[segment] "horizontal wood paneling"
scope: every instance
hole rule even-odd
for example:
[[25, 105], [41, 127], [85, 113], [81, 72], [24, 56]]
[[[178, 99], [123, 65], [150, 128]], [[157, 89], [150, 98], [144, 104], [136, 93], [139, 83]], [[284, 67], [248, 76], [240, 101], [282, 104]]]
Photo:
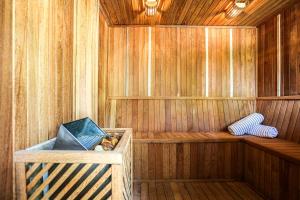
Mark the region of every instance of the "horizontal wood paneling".
[[[230, 96], [230, 88], [233, 87], [233, 96], [243, 97], [251, 97], [255, 96], [256, 38], [256, 29], [240, 29], [212, 28], [207, 28], [207, 39], [204, 27], [186, 27], [182, 28], [170, 27], [114, 27], [109, 29], [108, 70], [108, 75], [107, 92], [108, 96], [205, 96], [206, 94], [210, 97], [226, 97]], [[230, 45], [230, 34], [231, 30], [233, 39]], [[232, 55], [232, 66], [230, 66], [230, 61]], [[206, 43], [207, 42], [208, 50], [206, 53]], [[232, 73], [232, 80], [230, 79]]]
[[262, 150], [256, 148], [250, 145], [245, 145], [245, 180], [257, 191], [264, 194], [266, 199], [300, 199], [299, 187], [299, 183], [300, 179], [299, 175], [300, 171], [300, 166], [296, 165], [266, 152]]
[[153, 132], [176, 131], [192, 131], [196, 132], [201, 131], [218, 131], [223, 130], [230, 124], [253, 112], [255, 108], [255, 100], [214, 100], [172, 99], [168, 100], [164, 99], [161, 100], [157, 99], [112, 99], [107, 102], [105, 127], [128, 127], [133, 128], [133, 131], [149, 131]]
[[251, 0], [249, 5], [242, 14], [234, 18], [225, 18], [225, 11], [232, 2], [231, 0], [176, 0], [165, 0], [160, 2], [157, 15], [153, 17], [149, 17], [145, 16], [143, 1], [138, 0], [126, 1], [110, 0], [112, 1], [101, 0], [101, 6], [106, 14], [109, 24], [114, 25], [126, 25], [131, 24], [135, 25], [140, 24], [147, 25], [151, 24], [176, 25], [257, 25], [264, 18], [270, 15], [291, 3], [296, 2], [295, 0]]
[[273, 126], [277, 128], [279, 132], [279, 138], [295, 142], [300, 143], [300, 100], [295, 100], [292, 99], [288, 100], [257, 100], [257, 112], [262, 113], [265, 117], [265, 124]]
[[242, 149], [242, 145], [237, 142], [233, 143], [227, 142], [222, 143], [134, 143], [134, 163], [133, 167], [135, 180], [156, 179], [230, 179], [234, 179], [238, 180], [241, 179], [242, 173], [242, 157], [243, 153]]
[[1, 0], [0, 3], [0, 125], [1, 129], [0, 138], [0, 184], [0, 199], [9, 200], [13, 198], [13, 189], [12, 185], [13, 173], [12, 169], [13, 155], [12, 157], [13, 149], [13, 124], [12, 120], [13, 112], [13, 96], [12, 89], [13, 81], [12, 52], [12, 9], [12, 5], [10, 0]]

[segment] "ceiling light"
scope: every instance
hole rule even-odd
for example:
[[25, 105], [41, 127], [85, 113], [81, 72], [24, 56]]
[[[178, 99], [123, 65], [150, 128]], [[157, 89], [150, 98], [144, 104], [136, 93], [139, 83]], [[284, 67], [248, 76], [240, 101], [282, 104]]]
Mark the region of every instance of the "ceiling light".
[[248, 0], [234, 0], [234, 1], [229, 7], [226, 11], [226, 18], [232, 18], [237, 16], [242, 13], [247, 6], [248, 6], [249, 2]]
[[158, 5], [158, 1], [156, 0], [146, 0], [145, 5], [145, 12], [147, 16], [154, 16], [156, 14]]

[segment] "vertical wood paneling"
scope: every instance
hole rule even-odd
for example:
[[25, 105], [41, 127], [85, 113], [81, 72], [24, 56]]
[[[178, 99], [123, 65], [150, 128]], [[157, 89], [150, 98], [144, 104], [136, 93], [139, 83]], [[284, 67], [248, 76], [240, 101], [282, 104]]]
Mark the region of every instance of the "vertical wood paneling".
[[248, 96], [256, 96], [256, 89], [253, 85], [256, 81], [256, 29], [233, 29], [233, 60], [233, 96], [239, 97]]
[[181, 143], [144, 143], [135, 142], [134, 147], [135, 151], [133, 155], [134, 173], [134, 180], [177, 179], [233, 179], [240, 180], [242, 175], [238, 168], [241, 167], [243, 159], [242, 156], [242, 150], [243, 146], [237, 142], [211, 143], [207, 142]]
[[98, 0], [74, 0], [74, 34], [75, 32], [74, 41], [74, 96], [74, 106], [75, 118], [80, 118], [88, 116], [97, 121], [98, 115], [98, 60], [99, 30], [99, 15]]
[[[280, 56], [281, 68], [280, 74], [281, 78], [281, 96], [300, 95], [300, 60], [299, 56], [300, 48], [300, 36], [299, 32], [300, 22], [300, 3], [296, 3], [287, 8], [280, 13], [280, 32], [281, 38], [277, 41], [278, 36], [277, 31], [278, 25], [277, 16], [265, 19], [263, 23], [258, 26], [258, 96], [276, 96], [277, 92], [277, 62], [278, 56]], [[279, 50], [282, 54], [278, 54], [278, 46], [282, 47]], [[278, 45], [278, 41], [282, 41], [280, 45]]]
[[125, 90], [125, 96], [147, 96], [148, 90], [148, 56], [149, 46], [148, 41], [149, 28], [143, 27], [138, 28], [136, 27], [131, 27], [126, 29], [126, 54], [125, 61], [124, 78]]
[[73, 54], [72, 45], [73, 32], [72, 28], [73, 20], [73, 3], [69, 1], [31, 1], [17, 1], [15, 5], [15, 31], [14, 35], [15, 43], [15, 93], [15, 139], [15, 149], [21, 149], [51, 138], [56, 135], [57, 126], [61, 123], [72, 119], [72, 75], [73, 63], [72, 58]]
[[280, 158], [269, 153], [246, 144], [245, 147], [245, 181], [255, 188], [255, 190], [263, 194], [265, 198], [270, 199], [299, 199], [299, 180], [300, 182], [299, 174], [300, 166]]
[[127, 46], [127, 35], [126, 28], [122, 27], [118, 28], [109, 28], [108, 57], [108, 74], [107, 72], [108, 79], [108, 96], [125, 96], [125, 71], [127, 63], [127, 58], [126, 54]]
[[[110, 127], [132, 127], [134, 132], [136, 131], [145, 132], [183, 132], [220, 131], [225, 130], [228, 125], [240, 119], [253, 112], [254, 112], [255, 100], [219, 100], [189, 99], [162, 99], [156, 98], [154, 99], [109, 99], [107, 102], [106, 119], [105, 126]], [[227, 112], [232, 112], [230, 117], [226, 116]], [[123, 120], [123, 118], [131, 119], [129, 120]]]
[[209, 86], [208, 95], [212, 97], [226, 97], [230, 96], [230, 58], [229, 53], [230, 49], [229, 38], [229, 29], [220, 29], [208, 29], [209, 33], [208, 42], [209, 49], [208, 56], [209, 54], [208, 69], [209, 69], [208, 74], [209, 79], [208, 82]]
[[283, 60], [282, 68], [283, 75], [282, 79], [283, 89], [283, 95], [287, 96], [290, 95], [299, 95], [300, 93], [300, 47], [300, 3], [299, 3], [283, 11], [281, 15], [282, 25], [282, 32], [283, 32], [282, 36]]
[[107, 74], [108, 64], [107, 60], [108, 56], [108, 27], [106, 22], [102, 13], [100, 13], [99, 20], [99, 66], [98, 73], [99, 71], [98, 78], [99, 78], [98, 83], [99, 91], [98, 89], [99, 98], [98, 96], [99, 101], [98, 110], [98, 123], [100, 126], [104, 126], [105, 108], [107, 93], [107, 83], [108, 79]]
[[266, 22], [262, 24], [258, 27], [258, 96], [277, 96], [277, 18], [273, 16], [273, 18]]
[[12, 37], [12, 5], [10, 0], [2, 0], [0, 3], [0, 95], [0, 125], [2, 130], [0, 136], [0, 158], [0, 199], [7, 200], [13, 199], [13, 190], [12, 183], [13, 173], [12, 169], [13, 155], [12, 157], [13, 149], [13, 137], [12, 120], [13, 102], [12, 87], [13, 83], [12, 76], [13, 72], [12, 61], [12, 45], [11, 41]]
[[[147, 90], [151, 90], [151, 96], [205, 96], [206, 92], [206, 81], [208, 84], [208, 93], [210, 97], [230, 97], [230, 29], [222, 28], [209, 28], [208, 37], [208, 71], [206, 72], [205, 66], [206, 60], [205, 37], [205, 28], [201, 27], [151, 27], [151, 54], [149, 54], [149, 28], [141, 27], [109, 27], [108, 75], [108, 96], [148, 96]], [[234, 45], [233, 56], [234, 70], [235, 74], [234, 78], [238, 83], [233, 86], [235, 91], [234, 96], [243, 97], [255, 96], [256, 37], [256, 33], [255, 29], [247, 29], [234, 29]], [[206, 73], [208, 73], [208, 80], [206, 80]]]

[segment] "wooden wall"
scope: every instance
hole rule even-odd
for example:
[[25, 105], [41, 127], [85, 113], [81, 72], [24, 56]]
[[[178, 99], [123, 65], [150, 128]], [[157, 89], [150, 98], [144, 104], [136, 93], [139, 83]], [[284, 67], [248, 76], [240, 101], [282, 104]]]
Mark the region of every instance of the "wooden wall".
[[15, 6], [15, 32], [14, 36], [15, 44], [15, 92], [16, 132], [15, 139], [16, 137], [15, 149], [24, 148], [56, 136], [57, 126], [62, 123], [74, 119], [88, 116], [96, 120], [98, 116], [98, 66], [99, 18], [98, 1], [67, 0], [43, 1], [27, 0], [29, 1], [16, 1]]
[[255, 111], [255, 103], [254, 99], [214, 99], [180, 98], [175, 98], [171, 99], [165, 98], [153, 98], [127, 99], [121, 98], [119, 99], [110, 99], [107, 108], [106, 115], [107, 113], [106, 126], [109, 127], [128, 127], [133, 128], [133, 131], [148, 132], [180, 132], [189, 131], [193, 132], [210, 131], [220, 131], [225, 130], [228, 125], [238, 120]]
[[101, 14], [100, 13], [99, 26], [99, 43], [98, 54], [99, 58], [98, 77], [98, 89], [99, 87], [98, 94], [98, 120], [98, 124], [103, 127], [104, 127], [105, 115], [105, 108], [107, 93], [107, 68], [108, 64], [107, 60], [108, 50], [108, 26], [103, 15]]
[[273, 126], [277, 128], [279, 132], [279, 138], [295, 142], [300, 144], [300, 102], [299, 98], [289, 98], [291, 99], [283, 98], [276, 98], [272, 99], [257, 99], [257, 112], [262, 113], [265, 117], [265, 124]]
[[98, 54], [99, 46], [99, 18], [100, 14], [99, 9], [98, 0], [74, 0], [74, 30], [72, 29], [74, 36], [73, 44], [74, 56], [73, 58], [74, 62], [74, 72], [73, 76], [74, 80], [74, 86], [73, 90], [74, 96], [73, 103], [74, 116], [76, 119], [85, 117], [89, 117], [96, 121], [97, 121], [98, 117], [98, 72], [99, 52]]
[[[222, 102], [211, 99], [204, 101], [197, 101], [197, 97], [208, 98], [221, 98], [227, 103], [226, 99], [230, 97], [250, 97], [254, 97], [256, 93], [255, 85], [256, 75], [256, 29], [252, 28], [216, 28], [194, 27], [138, 27], [131, 26], [127, 27], [118, 26], [109, 28], [108, 39], [107, 71], [106, 112], [99, 115], [105, 115], [105, 125], [113, 127], [132, 127], [136, 130], [145, 129], [144, 131], [162, 131], [166, 130], [183, 131], [223, 130], [228, 123], [210, 122], [220, 125], [212, 125], [208, 128], [190, 125], [186, 126], [186, 121], [191, 122], [193, 112], [206, 113], [209, 109], [215, 117], [229, 107], [223, 107]], [[178, 128], [171, 128], [166, 126], [177, 126], [173, 122], [177, 117], [179, 122], [183, 118], [183, 124], [178, 124]], [[126, 116], [133, 121], [126, 123], [120, 119]], [[143, 116], [147, 116], [144, 120], [147, 125], [143, 126], [138, 120], [143, 120]], [[161, 126], [155, 127], [156, 119]], [[184, 99], [179, 97], [190, 97], [190, 99]], [[248, 112], [253, 111], [253, 106]], [[137, 128], [137, 122], [141, 127]], [[237, 118], [243, 116], [241, 113]], [[150, 122], [154, 124], [152, 128]]]
[[281, 14], [282, 18], [282, 56], [283, 54], [282, 61], [282, 70], [283, 74], [282, 81], [283, 92], [282, 94], [286, 96], [291, 95], [300, 95], [300, 30], [300, 3], [299, 3], [287, 9]]
[[[56, 136], [58, 126], [62, 123], [75, 119], [88, 116], [97, 121], [98, 115], [98, 72], [99, 56], [98, 52], [99, 40], [99, 26], [105, 26], [106, 21], [100, 20], [101, 16], [97, 0], [47, 0], [41, 1], [27, 0], [9, 2], [1, 1], [0, 28], [1, 62], [1, 83], [0, 90], [2, 95], [0, 99], [1, 123], [5, 123], [3, 135], [0, 136], [1, 147], [5, 148], [7, 159], [3, 160], [6, 165], [1, 162], [0, 185], [1, 183], [0, 195], [11, 199], [12, 189], [12, 155], [14, 151], [28, 147]], [[10, 17], [14, 17], [13, 32], [9, 32]], [[13, 52], [9, 50], [10, 36], [13, 40]], [[13, 124], [13, 134], [10, 130], [9, 123]], [[8, 13], [13, 7], [12, 16]], [[10, 60], [14, 65], [10, 66]], [[8, 83], [3, 85], [2, 81]], [[7, 114], [2, 117], [2, 113]]]
[[[258, 96], [276, 96], [279, 89], [281, 90], [280, 95], [283, 96], [300, 95], [300, 58], [299, 54], [300, 48], [300, 34], [299, 29], [300, 25], [300, 2], [287, 8], [279, 13], [280, 19], [276, 16], [266, 19], [262, 24], [258, 26]], [[280, 75], [280, 80], [276, 77], [278, 72]], [[280, 82], [280, 86], [278, 86], [278, 82]]]
[[258, 31], [258, 96], [277, 96], [277, 17], [273, 17], [273, 18], [264, 23], [259, 26]]
[[262, 150], [250, 145], [245, 144], [245, 152], [244, 161], [245, 159], [244, 175], [245, 181], [253, 187], [257, 191], [263, 194], [266, 199], [272, 199], [276, 200], [287, 199], [296, 200], [300, 198], [299, 187], [300, 179], [299, 175], [300, 171], [299, 165], [293, 163]]
[[[230, 87], [233, 87], [233, 96], [242, 97], [255, 97], [256, 36], [256, 29], [234, 29], [194, 27], [154, 27], [150, 28], [146, 27], [111, 27], [109, 31], [108, 62], [108, 96], [195, 96], [226, 97], [230, 97]], [[233, 73], [232, 86], [230, 84], [230, 73]], [[230, 33], [232, 31], [232, 42], [230, 45]], [[232, 56], [232, 70], [230, 64]]]
[[134, 180], [173, 179], [229, 179], [241, 180], [243, 169], [243, 147], [241, 143], [235, 142], [223, 142], [219, 143], [215, 142], [209, 143], [198, 143], [195, 142], [191, 143], [134, 143]]
[[11, 56], [12, 46], [11, 40], [12, 32], [12, 5], [9, 0], [1, 0], [0, 3], [0, 125], [1, 129], [0, 138], [0, 190], [0, 199], [7, 200], [12, 199], [12, 163], [13, 159], [12, 155], [13, 149], [13, 144], [12, 113], [13, 100], [12, 89], [12, 75], [13, 71], [12, 64], [12, 54]]
[[57, 127], [61, 122], [72, 120], [72, 107], [73, 95], [72, 86], [73, 80], [72, 76], [73, 72], [73, 51], [72, 47], [73, 39], [73, 15], [74, 3], [71, 1], [42, 1], [28, 0], [26, 1], [16, 1], [14, 13], [15, 17], [14, 34], [15, 52], [15, 71], [15, 88], [14, 92], [15, 100], [15, 150], [31, 146], [56, 136]]

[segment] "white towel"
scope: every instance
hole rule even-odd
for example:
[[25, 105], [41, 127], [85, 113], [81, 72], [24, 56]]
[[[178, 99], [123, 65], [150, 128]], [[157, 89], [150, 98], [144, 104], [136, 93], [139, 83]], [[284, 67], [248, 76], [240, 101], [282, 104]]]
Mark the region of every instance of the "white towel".
[[277, 129], [274, 127], [262, 125], [258, 125], [254, 126], [249, 130], [248, 134], [260, 137], [273, 138], [277, 137], [278, 133]]
[[239, 135], [237, 136], [243, 135], [249, 132], [252, 127], [256, 125], [258, 125], [263, 122], [264, 118], [264, 117], [262, 114], [258, 113], [253, 113], [242, 119], [234, 123], [228, 127], [228, 129], [232, 135]]

